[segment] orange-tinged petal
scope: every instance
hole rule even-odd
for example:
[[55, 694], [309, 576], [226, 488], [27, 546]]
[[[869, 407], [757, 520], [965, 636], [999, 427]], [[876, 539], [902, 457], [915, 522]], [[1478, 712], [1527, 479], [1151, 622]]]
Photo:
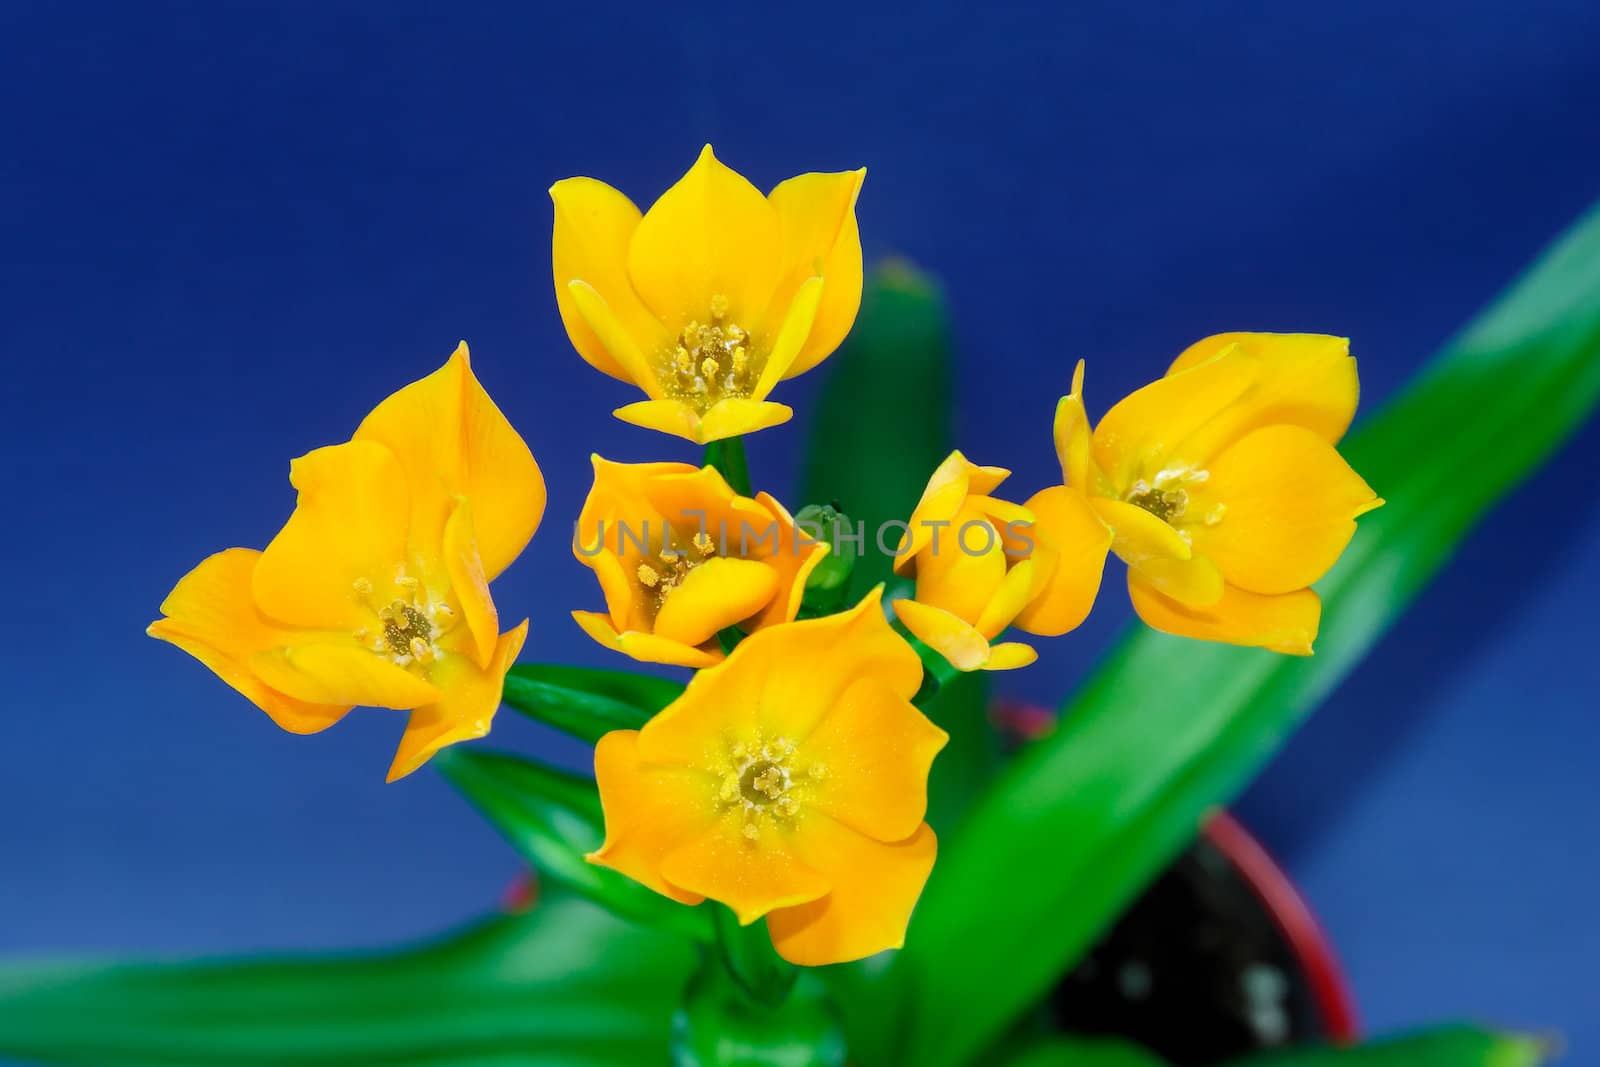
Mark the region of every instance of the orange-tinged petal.
[[859, 309], [863, 282], [862, 255], [855, 206], [866, 172], [864, 168], [843, 173], [808, 173], [783, 181], [767, 197], [779, 217], [785, 273], [768, 311], [768, 321], [780, 321], [802, 285], [814, 275], [823, 278], [822, 296], [809, 335], [785, 373], [790, 378], [814, 367], [836, 349], [848, 333]]
[[795, 739], [811, 763], [820, 763], [826, 774], [807, 794], [806, 806], [826, 812], [835, 819], [881, 841], [897, 841], [913, 834], [926, 816], [928, 775], [934, 759], [949, 739], [945, 731], [933, 724], [909, 701], [888, 689], [879, 679], [864, 676], [849, 687], [837, 703], [806, 737]]
[[968, 672], [985, 668], [990, 656], [989, 642], [973, 625], [938, 607], [908, 599], [893, 601], [894, 609], [899, 619], [913, 635], [937, 652], [959, 671]]
[[291, 464], [290, 481], [300, 493], [294, 513], [257, 562], [252, 585], [256, 603], [266, 615], [295, 625], [353, 633], [370, 623], [371, 612], [356, 584], [362, 581], [381, 591], [387, 588], [406, 559], [411, 499], [404, 468], [387, 447], [370, 441], [354, 441], [311, 451]]
[[979, 632], [991, 640], [1005, 630], [1021, 612], [1038, 588], [1034, 579], [1036, 564], [1030, 560], [1024, 560], [1013, 565], [1007, 572], [999, 588], [974, 623]]
[[282, 729], [303, 734], [318, 732], [334, 724], [350, 710], [350, 705], [327, 705], [298, 700], [270, 687], [248, 667], [252, 653], [294, 642], [297, 635], [262, 615], [256, 608], [251, 593], [252, 574], [261, 553], [237, 547], [212, 555], [183, 577], [160, 607], [165, 617], [152, 624], [146, 632], [189, 653], [272, 718]]
[[1191, 638], [1260, 647], [1287, 654], [1311, 655], [1320, 617], [1320, 599], [1309, 589], [1276, 596], [1264, 596], [1226, 585], [1221, 599], [1207, 608], [1190, 608], [1160, 593], [1135, 569], [1130, 567], [1128, 583], [1135, 610], [1146, 624], [1157, 630]]
[[1164, 594], [1192, 608], [1203, 608], [1217, 603], [1224, 594], [1224, 579], [1222, 573], [1210, 558], [1197, 554], [1186, 560], [1151, 558], [1130, 564], [1155, 588]]
[[1230, 583], [1260, 594], [1280, 594], [1303, 588], [1320, 579], [1340, 556], [1356, 530], [1355, 518], [1382, 503], [1326, 439], [1301, 426], [1273, 425], [1252, 432], [1218, 456], [1210, 469], [1210, 477], [1191, 494], [1191, 507], [1203, 512], [1216, 507], [1220, 513], [1216, 523], [1192, 527], [1195, 548], [1212, 557]]
[[610, 867], [662, 894], [686, 904], [699, 904], [704, 898], [701, 894], [687, 892], [665, 881], [659, 872], [662, 859], [683, 841], [703, 831], [715, 821], [717, 780], [699, 771], [642, 764], [638, 755], [638, 731], [614, 731], [603, 736], [595, 747], [595, 774], [605, 820], [606, 836], [603, 846], [588, 856], [589, 862]]
[[811, 540], [796, 528], [793, 518], [777, 499], [764, 492], [757, 495], [756, 501], [773, 517], [777, 527], [778, 539], [776, 552], [766, 561], [779, 573], [779, 590], [754, 623], [758, 628], [795, 620], [801, 606], [808, 578], [815, 568], [832, 549], [827, 543]]
[[629, 369], [616, 359], [585, 319], [568, 287], [574, 280], [584, 281], [602, 298], [635, 348], [645, 354], [663, 349], [672, 337], [637, 296], [627, 273], [628, 245], [642, 214], [623, 193], [593, 178], [578, 177], [557, 182], [549, 191], [554, 207], [552, 270], [559, 312], [572, 344], [586, 361], [605, 373], [626, 381], [635, 381]]
[[406, 710], [439, 700], [441, 691], [428, 681], [351, 637], [306, 641], [290, 646], [255, 652], [249, 658], [250, 669], [272, 687], [299, 700], [328, 705], [356, 705]]
[[699, 645], [713, 638], [722, 630], [755, 615], [769, 603], [778, 590], [780, 578], [774, 568], [759, 560], [717, 557], [699, 563], [666, 596], [656, 617], [654, 632], [659, 636], [688, 645]]
[[1049, 574], [1043, 587], [1017, 617], [1014, 625], [1026, 632], [1042, 636], [1058, 636], [1073, 630], [1086, 619], [1098, 594], [1107, 553], [1112, 543], [1113, 532], [1097, 515], [1082, 493], [1064, 486], [1054, 486], [1034, 495], [1025, 505], [1036, 517], [1030, 535], [1036, 543], [1031, 557]]
[[877, 677], [894, 692], [908, 700], [922, 684], [922, 666], [915, 652], [888, 624], [882, 611], [880, 587], [869, 593], [856, 607], [838, 614], [760, 629], [741, 642], [720, 666], [697, 673], [681, 697], [657, 715], [641, 730], [641, 753], [652, 762], [698, 766], [706, 759], [706, 739], [749, 727], [753, 708], [758, 710], [756, 726], [766, 736], [796, 738], [806, 736], [858, 677]]
[[654, 400], [662, 397], [664, 392], [655, 368], [659, 351], [645, 347], [642, 341], [630, 332], [617, 313], [595, 288], [582, 279], [573, 279], [566, 287], [571, 304], [588, 328], [601, 343], [627, 378], [639, 386]]
[[931, 543], [937, 531], [950, 532], [940, 525], [953, 521], [968, 495], [989, 495], [1008, 477], [1010, 472], [1003, 468], [979, 466], [970, 462], [959, 450], [952, 452], [933, 473], [908, 523], [908, 528], [897, 548], [894, 563], [896, 573], [904, 575], [912, 572], [915, 556]]
[[757, 333], [761, 328], [763, 315], [780, 280], [782, 240], [777, 212], [752, 184], [719, 161], [708, 144], [688, 173], [661, 196], [640, 221], [630, 238], [627, 262], [633, 288], [674, 335], [687, 321], [706, 318], [714, 294], [728, 298], [730, 319]]
[[[672, 465], [684, 468], [677, 471], [663, 471], [641, 481], [640, 489], [653, 510], [683, 532], [702, 532], [710, 537], [718, 552], [731, 552], [738, 555], [759, 554], [764, 543], [769, 552], [776, 543], [775, 535], [765, 538], [774, 522], [774, 516], [753, 499], [736, 494], [715, 467], [692, 468], [687, 465]], [[741, 526], [748, 531], [741, 550]]]
[[443, 554], [453, 593], [462, 610], [467, 631], [471, 638], [471, 649], [474, 660], [481, 669], [489, 669], [496, 650], [498, 626], [498, 613], [493, 602], [476, 540], [470, 499], [463, 497], [451, 513], [444, 530]]
[[1113, 532], [1112, 550], [1126, 562], [1135, 563], [1150, 559], [1188, 560], [1192, 553], [1190, 546], [1171, 525], [1150, 512], [1123, 501], [1100, 497], [1090, 497], [1089, 504], [1098, 516]]
[[783, 404], [756, 399], [738, 398], [725, 398], [712, 405], [701, 418], [699, 427], [693, 439], [702, 444], [750, 433], [788, 422], [793, 417], [793, 409]]
[[447, 745], [486, 736], [501, 700], [505, 675], [522, 650], [529, 624], [525, 618], [517, 627], [499, 636], [486, 669], [459, 656], [445, 656], [432, 668], [431, 676], [440, 690], [439, 700], [412, 711], [387, 778], [391, 782], [411, 773]]
[[776, 908], [789, 907], [819, 898], [830, 890], [829, 880], [795, 856], [790, 845], [793, 835], [771, 827], [763, 829], [758, 841], [743, 836], [744, 815], [735, 810], [705, 830], [679, 843], [661, 859], [660, 874], [667, 883], [687, 892], [701, 895], [726, 903], [746, 926]]
[[957, 513], [948, 529], [940, 531], [937, 542], [931, 542], [916, 558], [916, 601], [945, 610], [976, 625], [990, 603], [998, 594], [1006, 578], [1007, 558], [998, 530], [968, 503]]
[[777, 952], [789, 962], [803, 966], [819, 966], [859, 959], [902, 945], [913, 908], [933, 867], [937, 850], [935, 834], [924, 824], [906, 840], [887, 845], [823, 817], [808, 821], [802, 833], [796, 835], [795, 846], [804, 859], [823, 868], [832, 885], [828, 894], [812, 902], [772, 911], [768, 916], [768, 928]]
[[1282, 423], [1302, 426], [1333, 444], [1341, 438], [1353, 418], [1360, 393], [1355, 359], [1350, 357], [1347, 338], [1316, 334], [1228, 333], [1206, 338], [1189, 347], [1169, 368], [1169, 376], [1198, 365], [1231, 347], [1257, 363], [1256, 379], [1251, 388], [1215, 422], [1199, 431], [1197, 439], [1185, 448], [1201, 458], [1214, 454], [1256, 428]]
[[410, 491], [412, 547], [426, 558], [438, 553], [447, 518], [459, 497], [473, 501], [473, 526], [486, 580], [493, 581], [521, 552], [538, 528], [546, 503], [546, 486], [540, 469], [526, 444], [481, 385], [471, 367], [467, 346], [462, 342], [442, 369], [394, 393], [376, 407], [357, 430], [353, 440], [376, 442], [389, 450], [403, 468]]
[[603, 646], [617, 650], [640, 662], [656, 663], [698, 669], [712, 666], [724, 659], [720, 650], [707, 647], [694, 647], [646, 631], [624, 630], [619, 632], [607, 615], [595, 612], [575, 611], [571, 615], [585, 633]]
[[763, 400], [781, 379], [793, 376], [790, 369], [811, 332], [823, 293], [823, 278], [814, 277], [807, 280], [796, 293], [783, 318], [759, 377], [751, 393], [752, 399]]
[[1070, 394], [1059, 400], [1054, 418], [1053, 435], [1065, 485], [1086, 492], [1090, 490], [1091, 450], [1091, 430], [1083, 399], [1083, 387], [1085, 363], [1081, 358], [1074, 369]]
[[1147, 385], [1120, 401], [1104, 417], [1092, 433], [1092, 456], [1117, 492], [1125, 491], [1140, 474], [1152, 475], [1173, 464], [1181, 465], [1189, 458], [1180, 446], [1237, 399], [1255, 382], [1257, 361], [1245, 355], [1234, 345], [1220, 356]]

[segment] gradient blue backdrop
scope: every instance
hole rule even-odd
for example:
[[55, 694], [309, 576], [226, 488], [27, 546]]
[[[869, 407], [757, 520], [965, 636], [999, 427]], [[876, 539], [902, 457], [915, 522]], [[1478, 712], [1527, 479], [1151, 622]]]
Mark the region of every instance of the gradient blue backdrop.
[[[291, 507], [287, 459], [345, 436], [377, 398], [435, 367], [464, 336], [481, 375], [542, 460], [551, 488], [548, 526], [496, 590], [503, 611], [532, 614], [531, 656], [608, 663], [565, 614], [599, 595], [566, 546], [594, 448], [626, 460], [693, 456], [687, 447], [608, 419], [633, 393], [590, 370], [568, 349], [549, 290], [547, 185], [570, 174], [600, 175], [646, 203], [685, 169], [704, 140], [764, 188], [797, 170], [870, 167], [859, 211], [869, 257], [906, 254], [947, 281], [962, 349], [960, 442], [972, 455], [1014, 467], [1024, 492], [1054, 477], [1047, 421], [1075, 358], [1089, 357], [1094, 411], [1154, 374], [1189, 340], [1225, 328], [1322, 330], [1354, 337], [1369, 406], [1389, 393], [1600, 190], [1600, 7], [1592, 2], [1056, 5], [1029, 12], [946, 2], [912, 18], [824, 4], [507, 7], [313, 4], [30, 4], [0, 6], [0, 352], [4, 352], [0, 820], [0, 949], [224, 950], [383, 943], [458, 922], [492, 902], [518, 866], [510, 851], [431, 773], [383, 786], [399, 718], [370, 711], [315, 739], [286, 735], [188, 658], [141, 635], [172, 581], [216, 547], [262, 544]], [[1338, 942], [1375, 1028], [1459, 1015], [1566, 1030], [1588, 1058], [1600, 1047], [1594, 850], [1599, 523], [1593, 426], [1469, 542], [1449, 572], [1248, 795], [1241, 809], [1298, 876]], [[1055, 701], [1106, 646], [1127, 610], [1110, 594], [1092, 624], [1006, 683], [1022, 696]], [[764, 432], [752, 447], [759, 482], [792, 486], [799, 431]], [[497, 742], [580, 755], [508, 716]], [[804, 423], [816, 376], [788, 391]]]

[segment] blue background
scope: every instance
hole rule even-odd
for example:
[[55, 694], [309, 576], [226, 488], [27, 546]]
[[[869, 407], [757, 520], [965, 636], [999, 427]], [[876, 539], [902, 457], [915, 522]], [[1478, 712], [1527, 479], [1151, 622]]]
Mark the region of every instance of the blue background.
[[[57, 949], [226, 950], [386, 943], [460, 921], [493, 901], [519, 865], [434, 774], [382, 785], [400, 719], [370, 711], [315, 739], [287, 736], [186, 657], [141, 635], [171, 583], [216, 547], [263, 544], [289, 510], [288, 458], [345, 436], [383, 394], [437, 366], [464, 335], [483, 378], [545, 465], [552, 501], [546, 528], [495, 591], [503, 613], [532, 614], [531, 657], [608, 663], [566, 616], [600, 597], [566, 546], [594, 448], [616, 459], [692, 458], [689, 447], [608, 419], [634, 393], [584, 366], [564, 340], [549, 287], [547, 185], [573, 173], [601, 176], [646, 204], [685, 169], [704, 140], [764, 188], [799, 170], [869, 166], [860, 212], [868, 257], [904, 253], [946, 280], [962, 350], [960, 443], [975, 458], [1014, 467], [1019, 495], [1054, 478], [1048, 417], [1077, 356], [1089, 357], [1092, 412], [1158, 372], [1187, 341], [1221, 329], [1306, 329], [1353, 336], [1369, 405], [1384, 398], [1600, 191], [1600, 5], [1573, 2], [1136, 5], [930, 5], [917, 17], [830, 6], [568, 5], [540, 12], [411, 5], [53, 5], [9, 2], [0, 11], [0, 346], [4, 354], [0, 822], [0, 953]], [[1300, 880], [1337, 940], [1374, 1028], [1463, 1016], [1566, 1031], [1585, 1057], [1600, 1055], [1593, 830], [1600, 657], [1593, 652], [1600, 555], [1593, 425], [1468, 543], [1451, 569], [1248, 795], [1241, 808]], [[1121, 595], [1107, 595], [1093, 623], [1005, 682], [1017, 694], [1052, 703], [1081, 676], [1128, 614]], [[764, 432], [752, 446], [759, 484], [792, 488], [799, 431]], [[497, 743], [579, 757], [507, 715]], [[815, 374], [787, 387], [803, 421], [819, 383]]]

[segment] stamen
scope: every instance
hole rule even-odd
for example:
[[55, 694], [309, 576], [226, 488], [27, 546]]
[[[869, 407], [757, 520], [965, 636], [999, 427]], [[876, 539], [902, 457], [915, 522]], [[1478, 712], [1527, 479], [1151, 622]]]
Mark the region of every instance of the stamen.
[[699, 531], [691, 541], [696, 550], [703, 556], [709, 556], [715, 551], [716, 545], [710, 537], [705, 531]]
[[691, 403], [701, 414], [724, 398], [747, 398], [760, 373], [759, 356], [750, 349], [750, 332], [729, 319], [732, 304], [725, 294], [715, 294], [709, 301], [709, 317], [707, 321], [691, 320], [682, 328], [675, 342], [661, 354], [658, 374], [667, 396]]
[[653, 589], [657, 587], [661, 581], [661, 575], [644, 562], [638, 566], [637, 575], [640, 582], [647, 588]]

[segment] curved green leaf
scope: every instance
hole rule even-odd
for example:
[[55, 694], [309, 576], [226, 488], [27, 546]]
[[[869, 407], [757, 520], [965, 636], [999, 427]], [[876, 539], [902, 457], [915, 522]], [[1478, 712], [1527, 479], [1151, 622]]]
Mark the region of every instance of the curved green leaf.
[[1117, 1040], [1074, 1036], [1044, 1039], [1003, 1060], [1003, 1067], [1164, 1067], [1165, 1061], [1137, 1045]]
[[440, 771], [547, 880], [577, 892], [623, 917], [700, 940], [710, 940], [713, 931], [703, 908], [690, 908], [670, 900], [611, 869], [587, 863], [583, 857], [604, 842], [604, 823], [594, 780], [563, 772], [517, 757], [498, 753], [456, 748], [440, 753], [433, 761]]
[[1345, 454], [1389, 504], [1366, 518], [1345, 557], [1319, 588], [1325, 606], [1317, 656], [1302, 659], [1178, 639], [1141, 629], [1124, 642], [1067, 707], [1061, 727], [1012, 765], [944, 848], [896, 968], [915, 1002], [915, 1039], [909, 1059], [933, 1067], [969, 1061], [1033, 1003], [1194, 835], [1206, 811], [1231, 799], [1412, 600], [1477, 520], [1575, 431], [1600, 396], [1600, 211], [1582, 220], [1529, 274], [1428, 366], [1421, 377], [1348, 440]]
[[633, 927], [574, 897], [551, 893], [526, 915], [496, 918], [433, 944], [404, 951], [355, 956], [185, 962], [48, 962], [0, 964], [0, 1055], [71, 1067], [272, 1067], [628, 1067], [662, 1061], [679, 996], [694, 968], [696, 952], [679, 939]]
[[1263, 1054], [1237, 1061], [1229, 1067], [1534, 1067], [1545, 1062], [1552, 1052], [1551, 1042], [1525, 1036], [1494, 1033], [1470, 1026], [1456, 1026], [1350, 1047], [1329, 1047], [1286, 1050]]
[[638, 729], [682, 692], [682, 684], [653, 676], [616, 671], [548, 664], [519, 664], [512, 667], [505, 678], [502, 701], [520, 713], [591, 743], [614, 729]]

